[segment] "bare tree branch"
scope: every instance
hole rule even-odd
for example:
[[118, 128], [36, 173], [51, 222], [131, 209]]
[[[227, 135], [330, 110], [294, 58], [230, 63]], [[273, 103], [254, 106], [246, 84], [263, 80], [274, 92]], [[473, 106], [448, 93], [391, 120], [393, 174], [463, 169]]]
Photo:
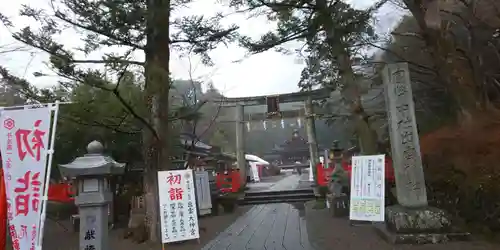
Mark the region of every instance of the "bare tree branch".
[[414, 32], [397, 32], [393, 31], [392, 33], [391, 31], [391, 35], [397, 36], [410, 37], [411, 37], [422, 40], [422, 42], [424, 38], [419, 34]]
[[114, 89], [108, 89], [104, 87], [96, 86], [104, 90], [111, 91], [114, 95], [120, 102], [131, 115], [142, 123], [153, 135], [156, 139], [160, 139], [158, 133], [148, 121], [137, 113], [135, 110], [121, 95], [118, 88], [120, 83], [121, 83], [127, 71], [128, 65], [120, 72], [117, 82]]
[[122, 45], [131, 47], [132, 48], [141, 50], [145, 50], [145, 46], [128, 41], [119, 37], [113, 35], [109, 33], [104, 33], [94, 27], [90, 26], [85, 26], [71, 20], [67, 18], [66, 17], [63, 13], [59, 11], [54, 8], [55, 16], [56, 17], [61, 20], [76, 27], [107, 37], [114, 40], [118, 43], [122, 44]]
[[78, 60], [74, 59], [76, 60], [71, 60], [70, 63], [85, 64], [106, 64], [117, 63], [125, 65], [131, 65], [144, 66], [144, 62], [142, 62], [130, 60], [112, 59], [113, 60]]
[[138, 134], [141, 132], [139, 131], [127, 131], [120, 128], [122, 125], [125, 119], [116, 124], [108, 124], [97, 121], [87, 122], [80, 120], [82, 119], [77, 119], [71, 116], [61, 115], [61, 119], [67, 120], [74, 123], [85, 126], [94, 127], [101, 127], [118, 133], [134, 135], [132, 134]]
[[437, 71], [434, 68], [419, 64], [406, 59], [401, 55], [389, 49], [378, 45], [374, 43], [366, 43], [369, 44], [371, 46], [389, 53], [397, 57], [403, 61], [408, 63], [408, 64], [433, 72]]
[[22, 46], [17, 45], [5, 44], [4, 45], [0, 45], [0, 55], [3, 54], [11, 53], [13, 52], [28, 51], [28, 49]]

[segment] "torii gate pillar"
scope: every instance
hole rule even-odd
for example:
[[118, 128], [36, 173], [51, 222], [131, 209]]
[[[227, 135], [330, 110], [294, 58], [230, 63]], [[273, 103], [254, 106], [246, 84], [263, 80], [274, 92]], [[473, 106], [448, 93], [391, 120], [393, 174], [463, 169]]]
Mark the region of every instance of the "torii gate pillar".
[[309, 95], [305, 103], [306, 128], [307, 137], [308, 141], [310, 157], [310, 175], [313, 175], [309, 179], [310, 181], [314, 180], [316, 182], [313, 184], [317, 184], [317, 171], [316, 166], [319, 160], [318, 150], [318, 146], [316, 138], [315, 121], [314, 116], [314, 112], [312, 103], [312, 99]]
[[244, 105], [239, 102], [236, 106], [236, 115], [235, 119], [236, 123], [236, 148], [237, 166], [240, 171], [240, 173], [242, 180], [241, 180], [243, 184], [246, 183], [247, 178], [247, 174], [245, 154], [245, 149], [244, 126]]

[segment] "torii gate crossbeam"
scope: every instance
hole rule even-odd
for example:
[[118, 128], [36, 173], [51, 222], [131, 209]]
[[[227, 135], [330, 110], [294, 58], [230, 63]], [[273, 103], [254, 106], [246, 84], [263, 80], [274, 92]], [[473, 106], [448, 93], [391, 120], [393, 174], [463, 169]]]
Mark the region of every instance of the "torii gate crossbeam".
[[325, 99], [330, 97], [330, 91], [326, 89], [318, 89], [316, 90], [306, 91], [275, 95], [258, 96], [237, 98], [226, 98], [214, 101], [220, 103], [222, 107], [235, 107], [236, 109], [235, 121], [236, 125], [236, 143], [237, 167], [240, 169], [243, 181], [246, 181], [246, 168], [245, 151], [244, 147], [245, 143], [244, 132], [244, 106], [267, 105], [267, 97], [275, 97], [279, 103], [284, 103], [305, 101], [306, 130], [310, 154], [310, 159], [315, 179], [317, 183], [317, 176], [315, 167], [319, 160], [318, 150], [318, 146], [316, 138], [315, 123], [315, 116], [312, 103], [313, 100]]

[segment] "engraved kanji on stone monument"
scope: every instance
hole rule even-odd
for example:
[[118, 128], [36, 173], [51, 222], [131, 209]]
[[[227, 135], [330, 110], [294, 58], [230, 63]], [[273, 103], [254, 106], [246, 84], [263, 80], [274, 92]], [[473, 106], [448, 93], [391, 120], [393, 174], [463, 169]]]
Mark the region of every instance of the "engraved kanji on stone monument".
[[406, 207], [422, 207], [428, 205], [423, 168], [420, 151], [419, 140], [415, 115], [414, 104], [411, 85], [408, 66], [406, 63], [388, 64], [383, 73], [383, 78], [385, 86], [386, 105], [388, 116], [389, 131], [392, 149], [392, 157], [394, 165], [396, 180], [397, 199], [400, 204]]

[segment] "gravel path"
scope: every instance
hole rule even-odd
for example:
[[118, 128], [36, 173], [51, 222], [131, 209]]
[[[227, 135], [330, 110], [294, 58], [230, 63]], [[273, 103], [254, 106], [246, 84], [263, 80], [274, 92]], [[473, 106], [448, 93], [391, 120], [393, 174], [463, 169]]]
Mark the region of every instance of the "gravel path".
[[308, 234], [310, 240], [317, 250], [388, 250], [392, 249], [403, 250], [481, 250], [500, 249], [500, 246], [482, 242], [477, 242], [473, 241], [467, 242], [452, 242], [443, 244], [429, 245], [392, 245], [382, 240], [371, 226], [358, 226], [354, 227], [350, 226], [348, 218], [332, 218], [327, 209], [313, 209], [315, 201], [306, 203], [305, 210]]
[[[223, 231], [239, 217], [247, 212], [252, 207], [239, 207], [233, 214], [224, 214], [217, 216], [206, 217], [200, 218], [200, 227], [204, 229], [200, 231], [200, 244], [196, 241], [192, 241], [174, 244], [170, 244], [164, 249], [169, 250], [199, 250], [208, 242], [217, 236], [221, 232]], [[46, 230], [44, 240], [43, 249], [50, 250], [78, 250], [78, 234], [72, 231], [69, 221], [59, 221], [60, 224], [56, 223], [52, 220], [47, 220], [46, 225]], [[123, 238], [123, 229], [114, 229], [110, 231], [110, 249], [115, 250], [158, 250], [163, 248], [158, 244], [138, 244], [134, 243], [130, 240]], [[10, 250], [12, 249], [9, 245], [6, 249]]]

